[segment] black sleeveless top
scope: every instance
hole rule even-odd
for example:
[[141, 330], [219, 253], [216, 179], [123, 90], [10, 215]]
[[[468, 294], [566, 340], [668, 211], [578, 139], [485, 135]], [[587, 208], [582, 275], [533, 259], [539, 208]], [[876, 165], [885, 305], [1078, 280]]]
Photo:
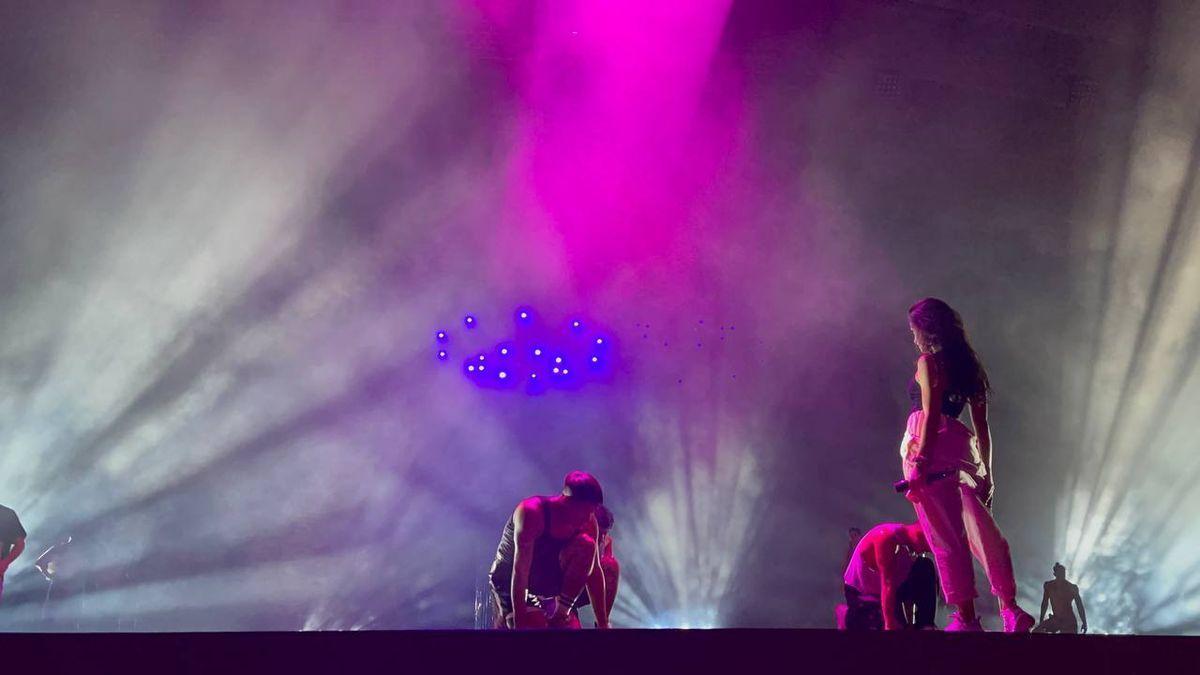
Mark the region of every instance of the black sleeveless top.
[[[941, 414], [953, 418], [959, 418], [966, 404], [966, 397], [959, 393], [946, 390], [943, 394], [941, 404]], [[908, 394], [911, 404], [910, 412], [922, 410], [921, 387], [914, 377], [908, 384]]]
[[[528, 583], [528, 593], [540, 596], [555, 596], [561, 592], [563, 577], [560, 558], [563, 549], [575, 535], [573, 534], [562, 540], [551, 536], [551, 517], [550, 510], [546, 503], [549, 497], [538, 497], [544, 521], [543, 533], [535, 540], [534, 548]], [[490, 572], [493, 587], [507, 595], [507, 591], [510, 587], [515, 559], [515, 527], [513, 516], [510, 515], [502, 534]], [[575, 605], [577, 607], [588, 604], [586, 593], [582, 593]]]

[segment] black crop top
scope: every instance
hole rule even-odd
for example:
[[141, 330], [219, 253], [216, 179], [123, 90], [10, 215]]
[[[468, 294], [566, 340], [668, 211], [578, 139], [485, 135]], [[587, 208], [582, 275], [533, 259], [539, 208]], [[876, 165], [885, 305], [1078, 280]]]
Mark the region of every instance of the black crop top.
[[[957, 418], [961, 415], [966, 403], [966, 398], [960, 394], [947, 391], [943, 393], [941, 405], [941, 413], [952, 418]], [[910, 382], [908, 386], [908, 393], [911, 403], [910, 411], [922, 410], [921, 389], [919, 384], [914, 377]]]

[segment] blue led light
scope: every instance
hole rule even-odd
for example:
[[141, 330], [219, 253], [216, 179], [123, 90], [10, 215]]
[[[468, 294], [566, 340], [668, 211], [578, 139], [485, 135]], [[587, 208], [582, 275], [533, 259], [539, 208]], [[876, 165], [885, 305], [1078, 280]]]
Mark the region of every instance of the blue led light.
[[[543, 316], [526, 304], [511, 308], [513, 323], [508, 333], [494, 336], [477, 335], [486, 342], [474, 340], [481, 325], [478, 316], [467, 313], [461, 314], [464, 326], [471, 331], [454, 335], [455, 361], [461, 360], [462, 373], [474, 386], [495, 391], [519, 390], [530, 395], [540, 395], [555, 391], [567, 391], [581, 388], [595, 381], [606, 381], [612, 373], [619, 371], [616, 337], [580, 314], [556, 317], [552, 323], [545, 323]], [[439, 361], [450, 360], [451, 330], [435, 327], [434, 353]]]

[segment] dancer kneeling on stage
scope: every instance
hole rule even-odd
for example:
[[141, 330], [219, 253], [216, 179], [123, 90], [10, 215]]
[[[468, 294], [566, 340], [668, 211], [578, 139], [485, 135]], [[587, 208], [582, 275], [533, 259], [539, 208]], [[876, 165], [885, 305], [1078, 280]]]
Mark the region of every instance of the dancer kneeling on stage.
[[[603, 571], [599, 563], [597, 541], [599, 535], [595, 511], [603, 502], [601, 486], [593, 476], [577, 470], [566, 476], [560, 495], [530, 497], [519, 503], [505, 527], [490, 573], [490, 583], [497, 609], [497, 627], [522, 628], [580, 628], [576, 608], [591, 602], [599, 628], [608, 628], [608, 612]], [[586, 586], [587, 599], [580, 598]]]
[[915, 606], [913, 621], [915, 627], [932, 626], [936, 605], [936, 579], [920, 573], [913, 574], [917, 553], [930, 551], [919, 523], [906, 525], [886, 523], [875, 526], [862, 537], [856, 546], [844, 574], [845, 594], [847, 606], [845, 625], [848, 630], [894, 630], [902, 628], [908, 623], [902, 610], [902, 603]]
[[[934, 555], [946, 601], [958, 608], [945, 631], [982, 631], [973, 603], [976, 596], [972, 555], [985, 569], [993, 594], [998, 598], [1005, 632], [1027, 633], [1033, 628], [1034, 618], [1017, 605], [1015, 580], [1009, 546], [990, 513], [994, 481], [991, 441], [987, 420], [989, 385], [988, 376], [969, 342], [960, 315], [942, 300], [927, 298], [910, 307], [909, 318], [914, 342], [921, 354], [909, 392], [912, 406], [901, 447], [904, 475], [914, 485], [907, 493]], [[969, 406], [974, 433], [957, 418]]]

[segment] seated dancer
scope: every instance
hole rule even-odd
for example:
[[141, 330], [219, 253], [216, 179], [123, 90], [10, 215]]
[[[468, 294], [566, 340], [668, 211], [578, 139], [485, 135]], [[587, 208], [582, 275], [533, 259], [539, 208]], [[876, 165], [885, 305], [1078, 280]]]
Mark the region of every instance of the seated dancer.
[[[1033, 631], [1040, 633], [1056, 633], [1075, 634], [1079, 632], [1086, 633], [1088, 627], [1085, 609], [1077, 586], [1066, 579], [1066, 568], [1057, 561], [1053, 567], [1054, 579], [1044, 583], [1044, 592], [1040, 613], [1039, 624]], [[1072, 603], [1078, 606], [1082, 625], [1081, 630], [1073, 610]], [[1046, 618], [1047, 605], [1052, 606], [1053, 612], [1050, 617]]]
[[2, 594], [4, 576], [10, 566], [23, 552], [25, 548], [25, 541], [27, 534], [21, 523], [19, 518], [15, 511], [6, 506], [0, 505], [0, 594]]
[[497, 627], [522, 628], [580, 628], [576, 607], [587, 603], [580, 597], [585, 587], [596, 616], [598, 627], [608, 628], [608, 620], [604, 576], [598, 561], [598, 526], [594, 513], [603, 500], [601, 485], [592, 475], [575, 470], [566, 476], [562, 492], [554, 496], [532, 496], [519, 503], [505, 526], [489, 576], [495, 602], [498, 606]]
[[613, 543], [611, 532], [614, 522], [613, 514], [605, 506], [601, 505], [596, 508], [596, 514], [600, 535], [598, 542], [599, 556], [599, 562], [603, 572], [605, 582], [606, 600], [605, 605], [607, 612], [611, 614], [618, 588], [620, 569], [619, 563], [613, 552]]
[[[993, 455], [987, 417], [990, 388], [988, 376], [966, 335], [961, 316], [944, 301], [928, 297], [910, 307], [909, 320], [915, 346], [921, 352], [909, 390], [912, 406], [900, 450], [905, 478], [914, 484], [907, 493], [934, 555], [946, 601], [957, 609], [945, 631], [983, 631], [975, 606], [976, 592], [972, 556], [982, 564], [999, 605], [1005, 632], [1029, 633], [1035, 622], [1016, 602], [1016, 585], [1009, 546], [990, 512], [994, 488]], [[958, 419], [965, 407], [969, 409], [974, 432]], [[936, 476], [949, 474], [954, 477], [933, 481]]]
[[[917, 553], [930, 551], [923, 532], [918, 523], [907, 524], [886, 523], [875, 526], [864, 535], [856, 546], [844, 574], [844, 589], [847, 607], [845, 625], [848, 630], [897, 630], [907, 625], [901, 604], [916, 604], [923, 620], [929, 610], [933, 610], [936, 597], [936, 581], [931, 587], [919, 573], [915, 579], [912, 574]], [[932, 625], [932, 616], [927, 622]]]

